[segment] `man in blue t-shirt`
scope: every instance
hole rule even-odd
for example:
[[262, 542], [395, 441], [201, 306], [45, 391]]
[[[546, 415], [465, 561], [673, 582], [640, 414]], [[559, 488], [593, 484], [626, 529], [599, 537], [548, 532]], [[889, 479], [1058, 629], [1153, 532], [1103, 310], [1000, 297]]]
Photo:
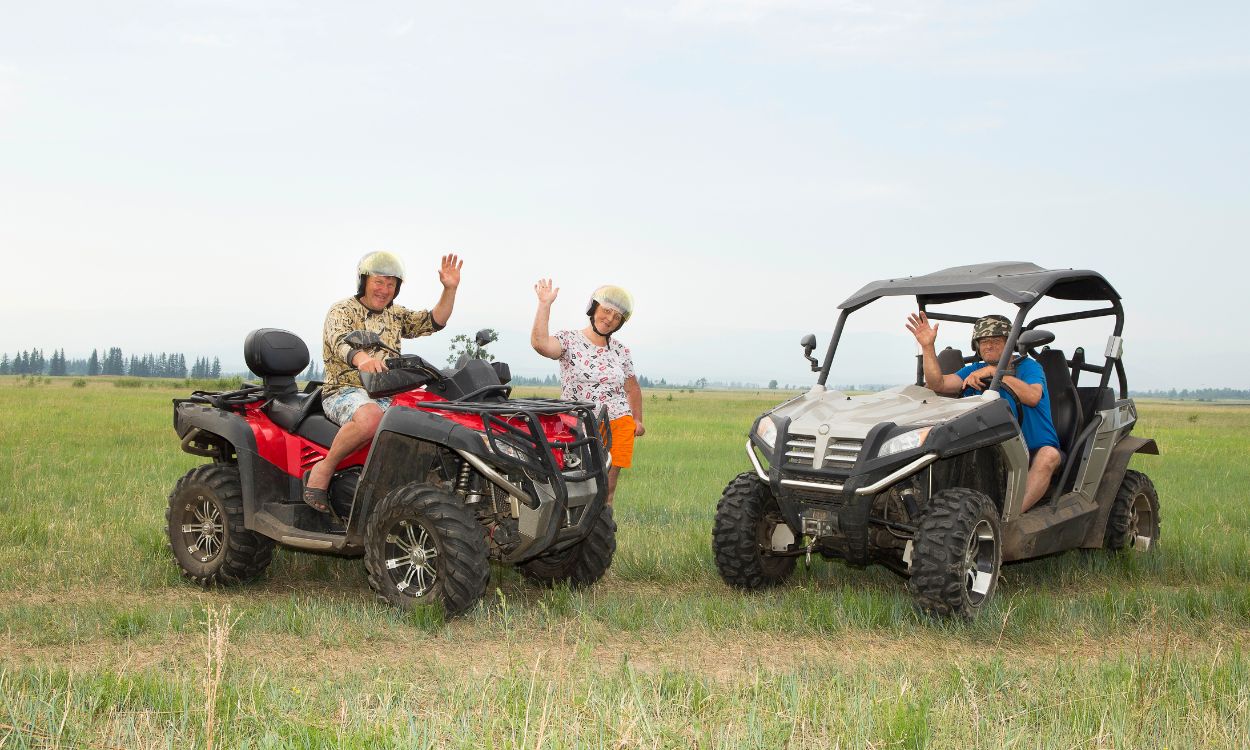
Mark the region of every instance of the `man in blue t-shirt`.
[[[1048, 490], [1052, 475], [1062, 462], [1058, 437], [1052, 421], [1049, 396], [1043, 371], [1039, 363], [1028, 357], [1015, 357], [1003, 374], [1001, 395], [1020, 423], [1022, 434], [1031, 456], [1022, 511], [1028, 511]], [[935, 348], [938, 324], [930, 324], [925, 314], [921, 312], [909, 315], [907, 327], [921, 346], [925, 386], [942, 395], [953, 396], [975, 395], [984, 391], [994, 377], [1011, 329], [1011, 322], [1001, 314], [981, 317], [975, 322], [972, 343], [981, 361], [965, 366], [953, 374], [942, 374]]]

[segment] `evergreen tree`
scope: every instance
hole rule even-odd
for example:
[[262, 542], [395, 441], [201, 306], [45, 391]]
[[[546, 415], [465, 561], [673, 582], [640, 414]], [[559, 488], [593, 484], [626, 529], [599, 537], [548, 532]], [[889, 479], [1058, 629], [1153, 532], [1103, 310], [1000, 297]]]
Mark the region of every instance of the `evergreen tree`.
[[89, 376], [94, 376], [99, 374], [100, 370], [100, 364], [97, 350], [93, 349], [87, 364], [87, 370], [86, 374]]
[[0, 354], [0, 375], [6, 375], [11, 374], [12, 366], [9, 360], [7, 353]]
[[121, 349], [117, 347], [111, 347], [109, 351], [104, 363], [103, 374], [108, 375], [120, 376], [125, 374], [125, 360]]
[[218, 357], [214, 357], [210, 374], [211, 379], [221, 379], [221, 369], [220, 362]]

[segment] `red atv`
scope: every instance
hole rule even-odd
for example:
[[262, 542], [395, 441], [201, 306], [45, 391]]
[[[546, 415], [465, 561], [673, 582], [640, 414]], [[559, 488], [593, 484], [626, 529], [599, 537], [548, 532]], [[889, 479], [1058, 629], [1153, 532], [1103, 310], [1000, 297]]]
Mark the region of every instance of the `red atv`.
[[[544, 399], [510, 399], [508, 365], [463, 357], [454, 370], [440, 370], [418, 356], [393, 353], [385, 373], [361, 373], [365, 389], [374, 397], [393, 396], [373, 441], [337, 466], [330, 488], [331, 513], [320, 513], [302, 502], [302, 475], [325, 455], [339, 427], [322, 413], [320, 384], [310, 383], [300, 392], [293, 377], [309, 364], [308, 348], [296, 335], [276, 328], [249, 333], [244, 345], [245, 362], [263, 381], [232, 392], [194, 392], [190, 398], [174, 400], [174, 425], [184, 451], [213, 460], [183, 475], [171, 493], [166, 516], [170, 546], [185, 575], [203, 586], [244, 582], [259, 576], [270, 562], [275, 543], [301, 550], [364, 558], [371, 586], [382, 599], [404, 609], [423, 603], [440, 603], [450, 616], [468, 611], [483, 597], [490, 577], [489, 560], [518, 565], [524, 576], [545, 584], [589, 585], [609, 568], [616, 546], [612, 509], [606, 506], [609, 433], [606, 413], [589, 403]], [[383, 347], [375, 334], [354, 332], [350, 341], [356, 348]], [[479, 333], [479, 347], [490, 339]]]

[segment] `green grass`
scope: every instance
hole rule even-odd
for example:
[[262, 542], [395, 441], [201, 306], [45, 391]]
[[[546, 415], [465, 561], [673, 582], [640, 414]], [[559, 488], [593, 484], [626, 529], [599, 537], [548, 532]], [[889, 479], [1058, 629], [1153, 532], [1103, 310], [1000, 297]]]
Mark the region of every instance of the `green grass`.
[[187, 395], [182, 383], [119, 388], [107, 379], [0, 380], [0, 747], [613, 747], [1248, 747], [1250, 736], [1250, 407], [1144, 403], [1136, 433], [1157, 438], [1164, 455], [1133, 460], [1157, 484], [1164, 532], [1156, 555], [1147, 558], [1076, 552], [1005, 567], [997, 601], [973, 624], [932, 622], [916, 616], [901, 579], [886, 571], [815, 560], [785, 587], [753, 595], [724, 587], [711, 560], [710, 531], [715, 503], [728, 480], [748, 467], [742, 445], [753, 417], [786, 395], [778, 392], [649, 392], [644, 403], [647, 428], [617, 494], [618, 552], [607, 578], [588, 590], [536, 589], [510, 570], [497, 569], [484, 607], [450, 623], [431, 610], [403, 614], [375, 601], [358, 561], [280, 550], [263, 580], [234, 589], [204, 591], [182, 582], [165, 544], [164, 509], [172, 483], [200, 460], [181, 453], [171, 427], [170, 398]]

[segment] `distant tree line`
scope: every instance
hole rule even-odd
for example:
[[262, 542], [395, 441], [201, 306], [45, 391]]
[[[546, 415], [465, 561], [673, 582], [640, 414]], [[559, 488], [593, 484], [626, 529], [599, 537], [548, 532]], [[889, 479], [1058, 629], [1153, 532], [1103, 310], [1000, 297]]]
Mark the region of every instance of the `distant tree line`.
[[107, 376], [213, 379], [219, 379], [222, 375], [219, 358], [200, 358], [188, 369], [185, 355], [178, 353], [163, 353], [125, 356], [119, 347], [111, 347], [102, 358], [94, 348], [89, 358], [83, 359], [67, 359], [63, 349], [54, 350], [49, 358], [39, 349], [18, 352], [11, 357], [6, 353], [0, 353], [0, 375]]
[[1179, 390], [1174, 388], [1166, 390], [1130, 391], [1130, 396], [1134, 397], [1182, 400], [1214, 401], [1219, 400], [1250, 400], [1250, 390], [1225, 388], [1184, 389]]

